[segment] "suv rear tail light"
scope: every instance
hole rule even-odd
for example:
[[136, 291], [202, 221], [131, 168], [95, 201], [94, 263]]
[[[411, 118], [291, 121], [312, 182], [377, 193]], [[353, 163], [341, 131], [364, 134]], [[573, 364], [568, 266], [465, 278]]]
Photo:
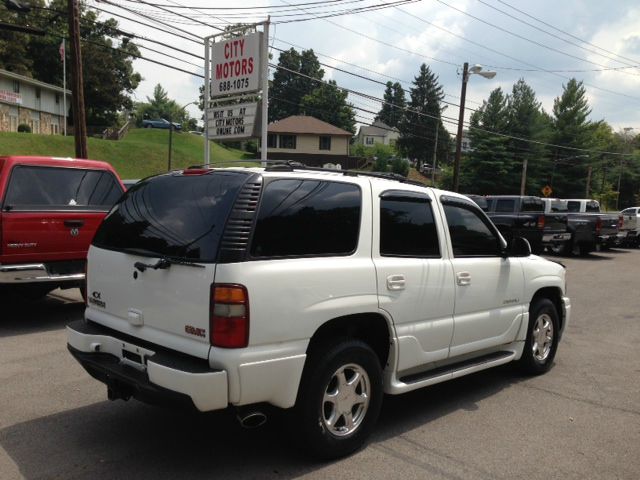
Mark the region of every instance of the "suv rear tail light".
[[596, 221], [596, 234], [599, 234], [601, 230], [602, 226], [602, 220], [601, 218], [597, 218]]
[[621, 230], [623, 226], [624, 220], [624, 218], [621, 214], [618, 219], [618, 229]]
[[212, 346], [224, 348], [243, 348], [248, 345], [249, 333], [249, 301], [246, 287], [235, 284], [213, 284], [211, 288], [210, 313], [210, 342]]
[[537, 224], [537, 228], [540, 229], [544, 229], [545, 225], [545, 216], [543, 215], [539, 215], [538, 217]]

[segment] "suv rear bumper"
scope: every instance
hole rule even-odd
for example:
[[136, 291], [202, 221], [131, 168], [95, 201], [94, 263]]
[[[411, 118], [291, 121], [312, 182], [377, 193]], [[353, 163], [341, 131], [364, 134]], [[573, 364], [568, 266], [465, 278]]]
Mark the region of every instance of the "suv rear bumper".
[[42, 263], [32, 263], [34, 264], [0, 265], [0, 284], [21, 284], [30, 283], [53, 282], [65, 283], [68, 282], [82, 282], [85, 278], [85, 273], [79, 273], [57, 274], [49, 271], [46, 265]]
[[226, 408], [228, 404], [228, 384], [226, 371], [211, 369], [207, 360], [192, 357], [124, 335], [117, 337], [111, 336], [99, 325], [80, 320], [67, 325], [68, 347], [72, 354], [91, 376], [108, 385], [110, 398], [125, 398], [131, 396], [148, 403], [192, 403], [200, 412]]

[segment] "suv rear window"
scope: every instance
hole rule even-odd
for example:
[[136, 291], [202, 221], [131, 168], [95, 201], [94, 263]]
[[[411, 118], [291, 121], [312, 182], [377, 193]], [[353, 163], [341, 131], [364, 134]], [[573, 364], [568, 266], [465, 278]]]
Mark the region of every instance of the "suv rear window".
[[204, 175], [165, 175], [141, 181], [130, 188], [125, 196], [118, 202], [107, 216], [95, 236], [93, 244], [102, 248], [149, 256], [156, 256], [215, 263], [219, 243], [225, 224], [239, 191], [247, 179], [247, 174], [242, 172], [222, 172], [218, 171]]
[[122, 188], [111, 172], [102, 170], [92, 170], [77, 168], [72, 168], [17, 165], [12, 171], [4, 205], [4, 209], [19, 210], [108, 210], [118, 199], [122, 194]]
[[359, 233], [361, 210], [361, 192], [358, 186], [348, 183], [312, 180], [292, 179], [272, 180], [264, 189], [251, 249], [251, 256], [256, 258], [346, 255], [353, 253], [357, 246]]

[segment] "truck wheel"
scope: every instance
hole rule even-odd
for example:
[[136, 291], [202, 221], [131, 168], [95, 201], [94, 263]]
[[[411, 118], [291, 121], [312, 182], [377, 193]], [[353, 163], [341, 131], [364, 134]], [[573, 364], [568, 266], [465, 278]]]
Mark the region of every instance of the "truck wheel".
[[345, 340], [319, 355], [309, 359], [310, 363], [304, 373], [296, 406], [296, 426], [303, 434], [306, 449], [315, 456], [324, 459], [331, 459], [348, 455], [362, 446], [370, 434], [377, 420], [381, 408], [383, 392], [381, 367], [378, 357], [367, 344], [356, 340]]
[[520, 366], [525, 373], [533, 375], [537, 375], [545, 373], [551, 368], [557, 349], [559, 337], [559, 320], [555, 305], [548, 299], [544, 298], [540, 298], [532, 302], [529, 312], [529, 324], [523, 354], [519, 362]]
[[559, 243], [554, 243], [550, 248], [553, 253], [557, 255], [570, 255], [571, 253], [571, 241], [567, 241], [557, 244]]

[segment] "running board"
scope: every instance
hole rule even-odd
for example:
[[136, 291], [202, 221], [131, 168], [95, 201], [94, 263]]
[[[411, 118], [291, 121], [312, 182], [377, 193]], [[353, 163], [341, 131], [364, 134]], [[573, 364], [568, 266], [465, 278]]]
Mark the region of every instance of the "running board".
[[499, 351], [454, 364], [448, 365], [424, 372], [405, 376], [393, 382], [390, 393], [402, 393], [467, 375], [493, 367], [505, 364], [514, 360], [517, 352], [509, 351]]

